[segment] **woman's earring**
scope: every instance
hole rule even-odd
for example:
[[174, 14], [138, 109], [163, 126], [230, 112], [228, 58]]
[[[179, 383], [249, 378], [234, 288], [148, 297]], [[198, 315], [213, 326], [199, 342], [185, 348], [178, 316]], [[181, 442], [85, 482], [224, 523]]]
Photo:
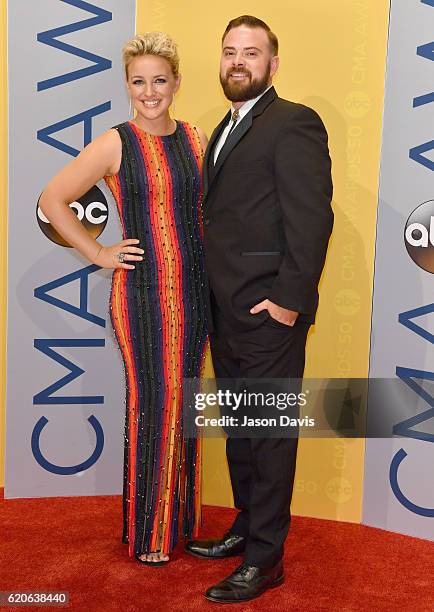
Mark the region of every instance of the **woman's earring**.
[[176, 111], [176, 107], [175, 94], [173, 94], [172, 103], [172, 113], [175, 118]]
[[131, 98], [130, 97], [129, 108], [129, 115], [130, 119], [133, 119], [134, 117], [134, 108], [133, 103]]

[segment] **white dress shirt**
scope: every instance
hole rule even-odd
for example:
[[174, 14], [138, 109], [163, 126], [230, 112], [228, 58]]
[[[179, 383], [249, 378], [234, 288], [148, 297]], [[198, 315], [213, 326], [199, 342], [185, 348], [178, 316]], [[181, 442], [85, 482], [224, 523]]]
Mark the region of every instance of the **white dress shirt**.
[[[214, 149], [214, 165], [216, 162], [219, 154], [225, 143], [232, 126], [232, 115], [235, 109], [232, 105], [231, 110], [231, 116], [227, 125], [222, 132], [218, 141]], [[239, 117], [236, 123], [236, 127], [233, 129], [236, 129], [243, 119], [256, 103], [272, 86], [270, 85], [264, 92], [257, 97], [253, 99], [246, 101], [239, 109]]]

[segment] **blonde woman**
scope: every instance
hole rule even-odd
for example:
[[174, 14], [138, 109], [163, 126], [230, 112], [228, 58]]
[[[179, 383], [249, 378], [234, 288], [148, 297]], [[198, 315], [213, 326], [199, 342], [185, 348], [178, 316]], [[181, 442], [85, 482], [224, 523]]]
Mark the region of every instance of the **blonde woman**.
[[[176, 45], [165, 33], [152, 32], [134, 37], [124, 46], [123, 53], [127, 89], [136, 113], [135, 119], [117, 126], [94, 140], [48, 184], [40, 200], [40, 207], [53, 225], [66, 240], [92, 262], [102, 267], [114, 269], [111, 297], [111, 319], [124, 360], [127, 397], [124, 455], [124, 481], [123, 496], [124, 526], [123, 541], [128, 544], [130, 556], [144, 563], [155, 565], [166, 563], [177, 541], [179, 524], [187, 538], [197, 533], [200, 520], [200, 449], [198, 440], [184, 438], [182, 424], [182, 382], [184, 378], [196, 378], [201, 376], [207, 340], [203, 292], [204, 272], [200, 207], [201, 193], [200, 172], [207, 137], [200, 130], [185, 122], [172, 120], [169, 109], [180, 84], [179, 61]], [[112, 246], [102, 245], [88, 234], [68, 205], [82, 195], [103, 177], [115, 197], [123, 233], [123, 240]]]

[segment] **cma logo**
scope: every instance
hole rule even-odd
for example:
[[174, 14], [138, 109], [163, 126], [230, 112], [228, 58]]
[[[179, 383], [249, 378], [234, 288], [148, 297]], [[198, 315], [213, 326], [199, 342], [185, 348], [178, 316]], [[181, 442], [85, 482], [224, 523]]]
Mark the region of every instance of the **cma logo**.
[[430, 200], [420, 205], [410, 214], [405, 227], [404, 239], [406, 248], [408, 253], [412, 259], [419, 267], [428, 272], [434, 273], [434, 200]]
[[[95, 186], [76, 201], [69, 205], [76, 213], [78, 218], [94, 239], [98, 238], [105, 229], [108, 219], [108, 203], [102, 191], [96, 186]], [[66, 247], [71, 246], [65, 241], [51, 224], [38, 205], [37, 208], [37, 220], [40, 228], [46, 237], [56, 244]]]
[[[430, 323], [434, 314], [434, 303], [430, 303], [399, 314], [398, 322], [418, 337], [411, 349], [406, 349], [406, 355], [418, 355], [420, 362], [429, 364], [430, 372], [417, 367], [396, 366], [396, 376], [414, 392], [414, 407], [423, 406], [421, 413], [416, 410], [409, 417], [393, 426], [393, 435], [434, 444], [434, 434], [420, 426], [431, 423], [434, 416], [434, 398], [433, 389], [434, 373], [429, 355], [434, 343], [434, 337]], [[393, 456], [389, 470], [389, 480], [391, 488], [398, 502], [409, 511], [419, 516], [434, 520], [434, 507], [420, 504], [405, 491], [405, 486], [410, 480], [416, 481], [421, 492], [429, 490], [428, 478], [424, 481], [419, 472], [422, 467], [418, 450], [414, 446], [406, 448], [403, 440], [403, 445]], [[412, 212], [407, 221], [404, 234], [405, 245], [410, 256], [419, 267], [434, 274], [434, 237], [433, 232], [434, 200], [423, 203]], [[434, 171], [434, 161], [424, 154], [434, 149], [434, 141], [430, 140], [409, 150], [409, 157], [430, 171]], [[413, 109], [432, 103], [434, 99], [430, 83], [431, 74], [426, 64], [426, 82], [429, 88], [428, 92], [413, 98]], [[430, 41], [416, 47], [416, 54], [432, 63], [433, 57], [434, 42]], [[434, 0], [421, 0], [419, 5], [421, 26], [434, 14], [428, 15], [426, 7], [434, 8]], [[412, 72], [417, 75], [413, 82], [419, 90], [424, 66], [417, 64]], [[403, 463], [407, 466], [407, 481], [400, 471]], [[432, 474], [432, 464], [424, 462], [427, 470]], [[408, 300], [403, 284], [403, 299]], [[412, 10], [417, 12], [416, 3], [412, 3]], [[429, 452], [434, 452], [432, 445]], [[415, 462], [412, 469], [411, 460]], [[425, 126], [429, 130], [429, 122]], [[415, 21], [412, 27], [419, 22]]]

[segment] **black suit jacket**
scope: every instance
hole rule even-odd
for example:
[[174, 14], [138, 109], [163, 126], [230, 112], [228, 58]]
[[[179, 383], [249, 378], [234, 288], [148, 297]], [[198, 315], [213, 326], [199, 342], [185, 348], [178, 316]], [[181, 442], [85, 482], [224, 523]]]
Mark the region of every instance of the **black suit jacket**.
[[310, 108], [278, 98], [275, 89], [270, 88], [228, 137], [213, 168], [214, 147], [230, 116], [229, 112], [213, 132], [205, 155], [203, 173], [203, 214], [205, 258], [209, 284], [209, 316], [211, 332], [213, 328], [211, 303], [216, 303], [225, 318], [235, 329], [242, 330], [257, 327], [268, 316], [266, 311], [256, 315], [249, 314], [250, 308], [266, 298], [283, 307], [299, 312], [302, 320], [313, 322], [318, 303], [318, 285], [333, 224], [331, 166], [327, 143], [327, 133], [319, 116]]

